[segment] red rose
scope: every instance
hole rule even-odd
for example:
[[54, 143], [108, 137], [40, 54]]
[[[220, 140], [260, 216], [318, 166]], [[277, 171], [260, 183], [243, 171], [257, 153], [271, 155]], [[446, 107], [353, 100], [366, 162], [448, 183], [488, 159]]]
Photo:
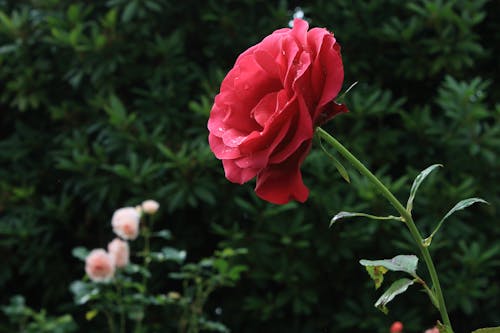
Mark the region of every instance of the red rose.
[[256, 45], [242, 53], [221, 84], [220, 92], [215, 98], [208, 123], [210, 147], [217, 158], [222, 160], [226, 177], [230, 181], [242, 184], [257, 176], [256, 192], [259, 197], [272, 203], [283, 204], [293, 200], [304, 202], [307, 198], [309, 192], [302, 180], [300, 167], [311, 148], [314, 128], [340, 112], [346, 112], [346, 108], [333, 102], [341, 88], [344, 75], [340, 47], [332, 33], [323, 28], [315, 28], [308, 31], [308, 22], [295, 18], [293, 28], [277, 30]]
[[390, 333], [399, 333], [403, 332], [403, 324], [399, 321], [397, 321], [393, 323], [390, 328]]

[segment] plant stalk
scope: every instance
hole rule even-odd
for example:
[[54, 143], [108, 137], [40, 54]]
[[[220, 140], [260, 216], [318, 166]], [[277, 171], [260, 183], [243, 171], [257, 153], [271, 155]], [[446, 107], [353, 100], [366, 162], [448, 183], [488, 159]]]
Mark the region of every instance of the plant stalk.
[[400, 214], [406, 224], [422, 255], [427, 266], [435, 291], [442, 320], [447, 329], [448, 333], [453, 333], [453, 331], [446, 307], [436, 269], [429, 252], [428, 248], [423, 245], [423, 240], [415, 224], [411, 215], [398, 200], [376, 176], [369, 170], [346, 148], [342, 144], [320, 127], [316, 127], [316, 133], [327, 142], [341, 154], [345, 158], [363, 175], [369, 179], [382, 194]]

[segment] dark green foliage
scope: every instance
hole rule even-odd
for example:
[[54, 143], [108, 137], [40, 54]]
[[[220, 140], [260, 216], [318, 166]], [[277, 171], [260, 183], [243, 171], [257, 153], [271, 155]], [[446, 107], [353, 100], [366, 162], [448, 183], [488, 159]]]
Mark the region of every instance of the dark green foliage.
[[[1, 308], [2, 312], [8, 317], [10, 321], [20, 332], [27, 333], [66, 333], [75, 332], [77, 329], [76, 325], [71, 316], [67, 314], [59, 317], [55, 317], [47, 316], [46, 311], [42, 309], [42, 310], [38, 312], [27, 306], [26, 306], [24, 297], [18, 295], [11, 297], [9, 304]], [[1, 331], [8, 328], [0, 326]]]
[[[28, 304], [49, 309], [49, 314], [72, 310], [68, 283], [83, 276], [80, 264], [70, 256], [75, 246], [95, 247], [108, 241], [112, 209], [153, 197], [165, 208], [159, 219], [176, 235], [175, 244], [188, 250], [190, 262], [211, 254], [219, 242], [231, 248], [247, 248], [249, 253], [240, 260], [249, 267], [235, 289], [218, 291], [207, 306], [222, 308], [220, 320], [235, 332], [386, 332], [394, 318], [403, 321], [410, 332], [433, 326], [439, 315], [415, 286], [392, 302], [387, 318], [372, 306], [378, 296], [358, 260], [393, 257], [397, 254], [415, 252], [397, 221], [370, 222], [366, 219], [346, 219], [327, 229], [331, 217], [342, 210], [384, 215], [395, 214], [368, 182], [346, 164], [353, 186], [346, 184], [319, 146], [311, 152], [302, 169], [311, 194], [307, 203], [273, 206], [256, 199], [249, 185], [237, 186], [225, 181], [221, 165], [210, 153], [207, 142], [206, 120], [219, 84], [238, 54], [277, 28], [286, 26], [297, 3], [284, 1], [196, 1], [144, 0], [74, 1], [50, 0], [0, 1], [0, 254], [2, 258], [0, 303], [5, 305], [13, 294], [25, 294]], [[440, 163], [445, 166], [428, 177], [419, 190], [412, 209], [418, 226], [427, 236], [455, 202], [470, 197], [482, 197], [492, 204], [471, 207], [448, 218], [432, 246], [453, 323], [459, 332], [500, 324], [498, 316], [500, 267], [499, 224], [500, 91], [498, 58], [500, 43], [500, 5], [498, 1], [434, 0], [403, 1], [395, 0], [314, 0], [301, 7], [312, 25], [330, 28], [342, 46], [346, 75], [345, 87], [360, 81], [345, 99], [351, 112], [335, 119], [325, 127], [367, 164], [405, 203], [414, 175], [431, 164]], [[155, 285], [160, 290], [165, 282], [159, 278]], [[75, 314], [75, 321], [84, 321], [81, 313]]]

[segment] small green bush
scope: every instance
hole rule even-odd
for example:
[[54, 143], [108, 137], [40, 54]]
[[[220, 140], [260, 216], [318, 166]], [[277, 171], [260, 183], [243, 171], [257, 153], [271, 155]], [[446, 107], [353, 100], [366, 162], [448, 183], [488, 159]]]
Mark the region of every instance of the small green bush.
[[[111, 0], [98, 2], [51, 0], [0, 1], [0, 255], [3, 259], [0, 274], [0, 303], [5, 305], [14, 293], [25, 295], [28, 304], [55, 312], [73, 311], [68, 285], [81, 274], [79, 263], [71, 257], [71, 248], [82, 245], [93, 247], [106, 242], [111, 227], [102, 222], [114, 207], [127, 205], [147, 197], [154, 198], [167, 208], [158, 219], [176, 234], [176, 245], [187, 249], [193, 262], [213, 252], [217, 245], [249, 249], [241, 263], [249, 267], [236, 288], [217, 291], [208, 308], [221, 308], [221, 320], [235, 332], [385, 332], [394, 318], [403, 321], [410, 332], [434, 325], [438, 315], [421, 294], [395, 301], [387, 318], [376, 311], [372, 303], [375, 293], [362, 267], [354, 264], [359, 258], [392, 258], [394, 246], [411, 253], [407, 235], [400, 236], [390, 223], [375, 224], [364, 221], [345, 221], [328, 230], [329, 219], [339, 210], [360, 210], [378, 214], [392, 213], [368, 182], [349, 169], [354, 187], [344, 183], [318, 149], [314, 149], [303, 167], [305, 182], [313, 190], [307, 203], [274, 207], [255, 198], [250, 185], [238, 186], [225, 181], [221, 167], [208, 148], [206, 122], [218, 85], [239, 54], [275, 29], [286, 26], [297, 3], [284, 1], [225, 1]], [[481, 196], [492, 204], [467, 210], [451, 218], [434, 244], [434, 253], [454, 325], [462, 331], [500, 324], [498, 316], [499, 245], [499, 203], [500, 92], [498, 68], [500, 5], [497, 1], [435, 0], [314, 1], [301, 8], [312, 25], [331, 28], [342, 47], [347, 86], [358, 80], [360, 84], [346, 96], [351, 113], [337, 117], [326, 127], [375, 171], [400, 197], [407, 194], [413, 176], [430, 164], [442, 163], [445, 167], [428, 179], [415, 203], [416, 222], [428, 232], [455, 202], [467, 196]]]

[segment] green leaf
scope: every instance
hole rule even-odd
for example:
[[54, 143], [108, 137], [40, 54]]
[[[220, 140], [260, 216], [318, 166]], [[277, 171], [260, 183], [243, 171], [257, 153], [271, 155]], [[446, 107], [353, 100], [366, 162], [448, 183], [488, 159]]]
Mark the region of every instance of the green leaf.
[[423, 245], [427, 247], [431, 244], [433, 238], [437, 232], [441, 227], [443, 223], [446, 219], [457, 211], [462, 210], [470, 206], [475, 203], [482, 203], [489, 204], [488, 202], [480, 198], [469, 198], [461, 201], [456, 204], [441, 220], [438, 224], [434, 231], [432, 232], [430, 236], [423, 240]]
[[388, 270], [388, 269], [382, 266], [365, 266], [365, 268], [368, 273], [375, 284], [375, 289], [378, 289], [381, 285], [384, 279], [384, 275]]
[[473, 331], [472, 333], [500, 333], [500, 326], [497, 327], [481, 328]]
[[154, 252], [150, 253], [150, 255], [153, 260], [161, 262], [166, 261], [172, 261], [176, 262], [180, 264], [185, 260], [187, 254], [186, 251], [182, 250], [178, 250], [174, 248], [170, 247], [163, 247], [160, 252]]
[[364, 217], [377, 220], [394, 220], [403, 221], [401, 217], [391, 216], [386, 216], [384, 217], [380, 216], [376, 216], [364, 213], [354, 212], [348, 212], [342, 211], [337, 214], [331, 219], [329, 227], [330, 227], [339, 220], [343, 218], [356, 217]]
[[457, 211], [462, 210], [468, 207], [477, 202], [482, 203], [489, 204], [488, 202], [480, 198], [468, 198], [470, 199], [465, 199], [459, 202], [443, 217], [442, 221], [443, 221]]
[[421, 172], [415, 179], [413, 183], [410, 191], [410, 195], [407, 204], [407, 208], [408, 212], [411, 212], [413, 205], [413, 201], [415, 197], [417, 191], [421, 184], [429, 174], [437, 168], [443, 166], [440, 164], [435, 164], [430, 166]]
[[346, 182], [350, 183], [350, 179], [348, 174], [345, 168], [341, 163], [340, 161], [339, 161], [323, 146], [321, 138], [319, 138], [319, 143], [321, 148], [330, 159], [331, 159], [337, 170]]
[[11, 19], [2, 11], [0, 11], [0, 24], [7, 28], [8, 31], [10, 31], [14, 30], [14, 25]]
[[73, 294], [75, 303], [80, 305], [86, 303], [90, 300], [99, 297], [99, 289], [92, 283], [88, 283], [81, 281], [75, 281], [70, 285], [70, 289]]
[[140, 274], [144, 277], [149, 278], [151, 277], [151, 275], [150, 271], [146, 268], [142, 266], [135, 264], [130, 264], [124, 267], [124, 271], [130, 274], [134, 274], [136, 273]]
[[100, 310], [94, 309], [92, 310], [91, 310], [87, 312], [86, 311], [85, 317], [87, 321], [89, 321], [93, 319], [95, 317], [96, 317], [99, 311]]
[[111, 124], [118, 127], [126, 125], [128, 119], [127, 114], [126, 108], [122, 102], [116, 95], [112, 94], [109, 98], [109, 104], [104, 106], [104, 109], [109, 116], [109, 120]]
[[405, 292], [408, 288], [408, 287], [414, 283], [414, 281], [406, 278], [404, 278], [396, 281], [382, 294], [380, 298], [376, 301], [375, 306], [376, 307], [386, 314], [388, 313], [387, 304], [394, 299], [394, 297]]
[[172, 235], [170, 231], [165, 229], [163, 230], [162, 230], [152, 233], [151, 236], [165, 239], [166, 240], [170, 240], [172, 239]]
[[18, 45], [14, 44], [7, 44], [0, 47], [0, 55], [9, 53], [14, 52], [19, 48]]
[[242, 273], [248, 270], [248, 267], [244, 265], [238, 265], [231, 267], [231, 268], [228, 273], [228, 277], [233, 281], [236, 281], [240, 279], [241, 273]]
[[72, 254], [74, 257], [83, 261], [85, 261], [86, 257], [87, 257], [89, 252], [86, 248], [82, 247], [77, 247], [72, 249]]
[[407, 273], [413, 276], [416, 276], [416, 270], [418, 263], [418, 258], [414, 255], [399, 255], [391, 259], [377, 260], [367, 260], [363, 259], [359, 261], [361, 265], [366, 266], [381, 266], [386, 268], [391, 271], [402, 271]]
[[128, 22], [132, 19], [136, 12], [137, 11], [138, 3], [137, 1], [132, 1], [127, 4], [122, 14], [121, 19], [124, 23]]
[[224, 333], [229, 333], [230, 331], [226, 326], [221, 323], [213, 321], [210, 321], [204, 318], [205, 317], [201, 317], [197, 320], [204, 331], [210, 331]]
[[70, 5], [67, 11], [67, 16], [69, 21], [73, 23], [77, 22], [81, 11], [81, 6], [76, 4], [71, 4], [73, 5]]

